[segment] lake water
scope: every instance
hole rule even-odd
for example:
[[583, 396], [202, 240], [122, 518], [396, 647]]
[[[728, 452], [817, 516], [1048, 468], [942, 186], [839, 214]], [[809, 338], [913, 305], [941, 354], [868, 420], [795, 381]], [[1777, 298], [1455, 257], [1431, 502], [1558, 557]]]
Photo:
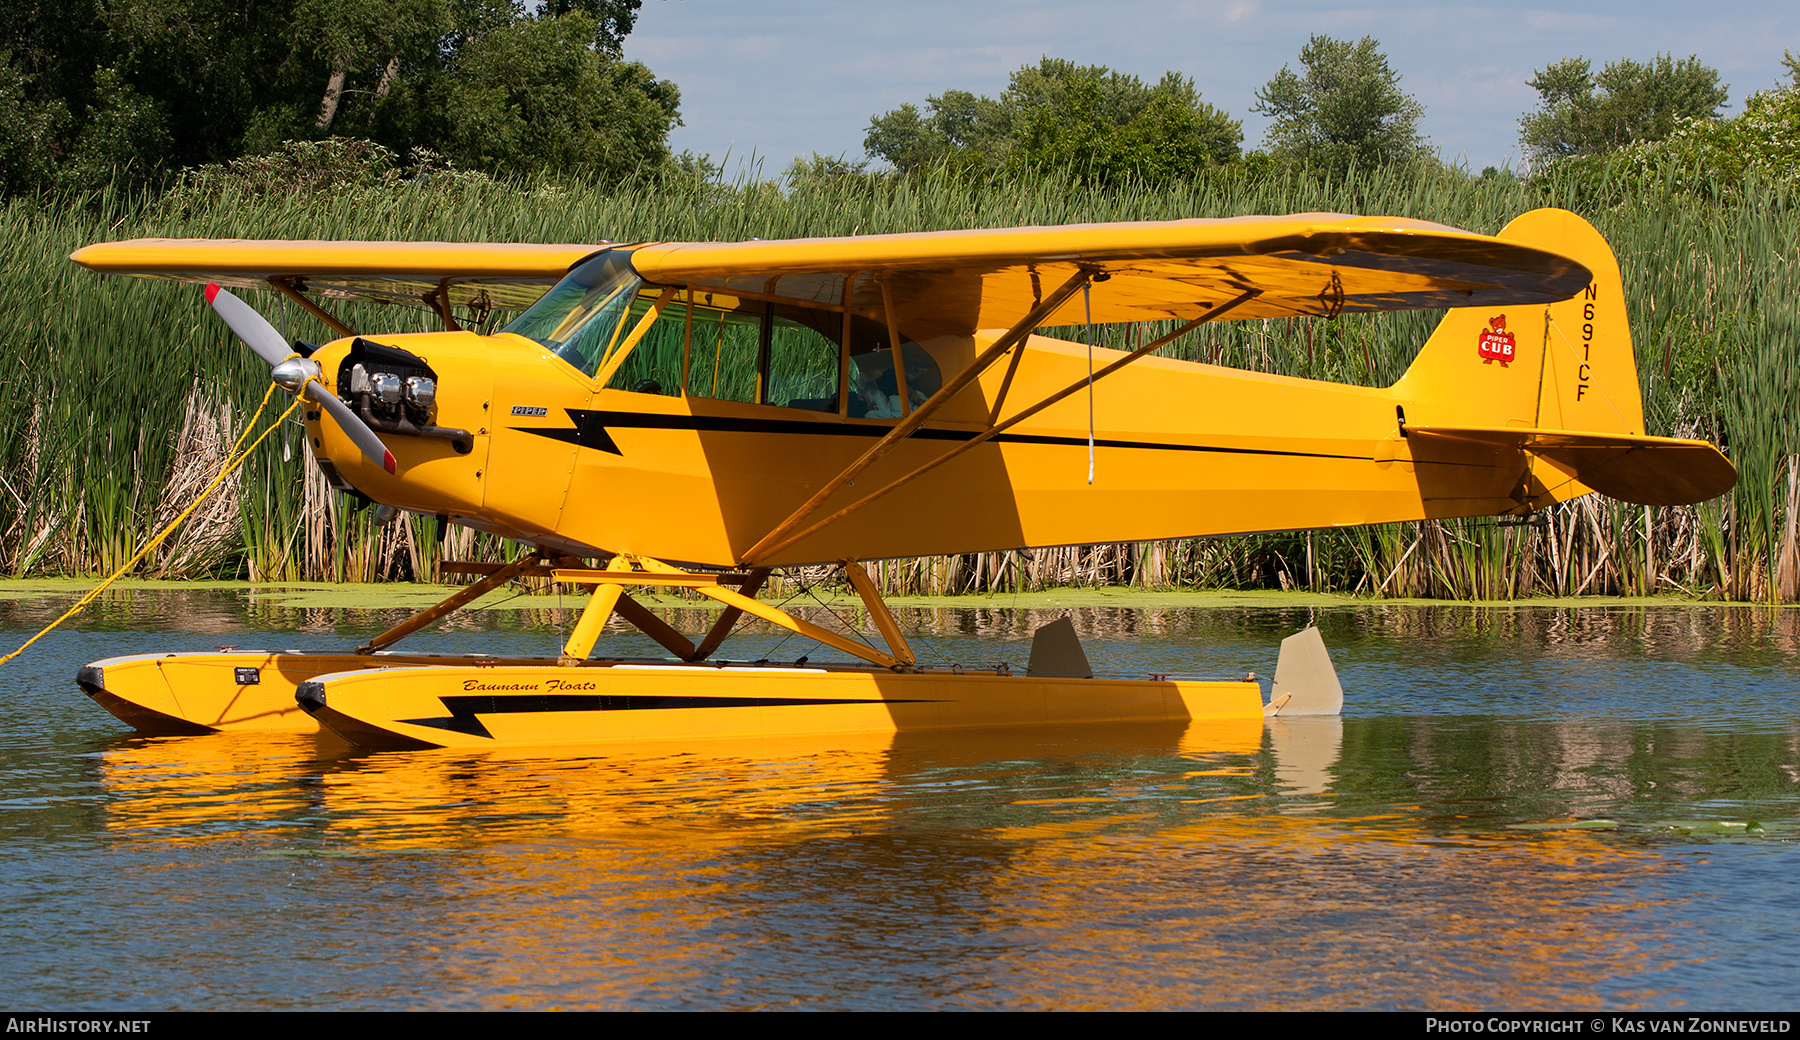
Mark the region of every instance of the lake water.
[[[391, 614], [251, 605], [237, 593], [116, 594], [0, 671], [0, 985], [13, 1009], [1161, 1009], [1793, 1009], [1800, 952], [1800, 613], [1736, 607], [1320, 607], [1316, 615], [1347, 691], [1343, 718], [1226, 726], [1115, 726], [784, 744], [753, 742], [598, 751], [580, 758], [356, 751], [306, 737], [138, 738], [76, 690], [75, 668], [101, 656], [218, 646], [345, 648], [380, 628]], [[1261, 608], [1011, 610], [1001, 607], [900, 611], [925, 661], [1023, 665], [1034, 626], [1071, 613], [1098, 672], [1273, 673], [1278, 639], [1307, 623], [1308, 610]], [[476, 615], [408, 642], [418, 649], [552, 654], [571, 615], [539, 610]], [[61, 597], [0, 600], [0, 649], [12, 649], [70, 600]], [[746, 645], [758, 655], [797, 656], [811, 646], [763, 632]], [[609, 634], [608, 652], [650, 652], [630, 636]], [[702, 614], [672, 617], [693, 632]]]

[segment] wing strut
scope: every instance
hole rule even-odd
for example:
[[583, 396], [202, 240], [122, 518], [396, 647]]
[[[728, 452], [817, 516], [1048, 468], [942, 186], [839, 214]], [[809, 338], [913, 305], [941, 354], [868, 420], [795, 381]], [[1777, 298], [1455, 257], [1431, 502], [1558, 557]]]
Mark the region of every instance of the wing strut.
[[341, 337], [351, 337], [357, 334], [340, 320], [325, 310], [293, 286], [290, 279], [282, 277], [269, 278], [268, 283], [282, 295], [296, 303], [309, 313], [324, 323]]
[[758, 547], [764, 555], [773, 555], [827, 527], [863, 507], [998, 435], [1007, 429], [1087, 387], [1132, 362], [1188, 333], [1202, 324], [1215, 320], [1260, 295], [1261, 290], [1250, 289], [1161, 337], [1125, 355], [1093, 374], [1091, 380], [1086, 377], [1020, 411], [1003, 422], [996, 424], [921, 466], [845, 506], [834, 513], [766, 548]]
[[437, 288], [430, 293], [424, 294], [423, 299], [438, 315], [447, 331], [462, 331], [461, 327], [456, 321], [453, 315], [448, 291], [451, 280], [447, 277], [441, 280]]
[[1053, 311], [1088, 282], [1093, 273], [1082, 269], [1049, 295], [954, 378], [903, 420], [766, 535], [743, 556], [742, 563], [750, 568], [793, 540], [789, 534], [865, 470], [886, 455], [914, 432], [941, 406], [973, 382], [984, 371], [1016, 344], [1024, 340]]

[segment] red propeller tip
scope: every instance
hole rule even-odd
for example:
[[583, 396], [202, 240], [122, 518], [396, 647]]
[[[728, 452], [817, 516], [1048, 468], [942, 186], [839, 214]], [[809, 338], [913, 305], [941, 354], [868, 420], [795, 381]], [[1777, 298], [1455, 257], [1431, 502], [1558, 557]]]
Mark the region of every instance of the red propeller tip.
[[204, 293], [206, 301], [210, 306], [214, 301], [216, 296], [220, 290], [219, 286], [213, 283], [209, 283], [205, 286]]
[[384, 467], [388, 473], [393, 474], [397, 473], [397, 463], [390, 450], [384, 453]]

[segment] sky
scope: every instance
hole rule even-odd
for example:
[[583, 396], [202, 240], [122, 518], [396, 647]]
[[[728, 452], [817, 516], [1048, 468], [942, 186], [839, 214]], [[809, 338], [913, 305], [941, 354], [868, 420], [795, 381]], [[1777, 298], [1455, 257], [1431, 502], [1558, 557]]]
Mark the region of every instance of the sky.
[[1521, 168], [1517, 121], [1538, 99], [1526, 82], [1536, 70], [1568, 56], [1588, 57], [1595, 69], [1617, 59], [1696, 55], [1730, 85], [1728, 115], [1737, 113], [1745, 97], [1784, 78], [1783, 50], [1800, 51], [1800, 4], [1790, 0], [1638, 0], [1542, 5], [1422, 4], [1360, 5], [1313, 0], [1121, 0], [1079, 3], [1069, 0], [646, 0], [624, 53], [680, 87], [682, 125], [669, 137], [672, 149], [709, 155], [735, 175], [752, 159], [768, 178], [813, 152], [859, 160], [871, 116], [954, 88], [997, 97], [1012, 72], [1045, 56], [1107, 67], [1152, 82], [1171, 69], [1192, 77], [1204, 100], [1243, 120], [1246, 150], [1260, 145], [1268, 119], [1251, 113], [1256, 91], [1285, 65], [1296, 66], [1299, 50], [1314, 33], [1344, 39], [1377, 38], [1402, 86], [1426, 108], [1420, 130], [1444, 160], [1479, 170], [1489, 165]]

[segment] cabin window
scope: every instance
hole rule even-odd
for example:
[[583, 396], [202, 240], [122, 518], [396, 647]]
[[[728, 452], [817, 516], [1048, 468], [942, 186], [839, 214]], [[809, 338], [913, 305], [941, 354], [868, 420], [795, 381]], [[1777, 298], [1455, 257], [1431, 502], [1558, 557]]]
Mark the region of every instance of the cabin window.
[[589, 376], [596, 374], [606, 354], [630, 328], [629, 323], [621, 321], [637, 298], [642, 281], [629, 265], [629, 250], [608, 250], [577, 264], [564, 279], [501, 331], [531, 338]]
[[692, 396], [751, 403], [756, 402], [758, 387], [758, 363], [761, 353], [762, 331], [766, 305], [732, 298], [713, 294], [702, 294], [693, 309], [692, 342], [688, 365], [687, 393]]
[[[609, 388], [673, 396], [683, 391], [693, 396], [844, 414], [854, 418], [898, 418], [942, 388], [941, 373], [933, 359], [917, 344], [902, 337], [898, 370], [886, 324], [863, 315], [850, 316], [848, 401], [838, 401], [844, 315], [840, 312], [740, 299], [722, 294], [702, 293], [692, 302], [678, 290], [608, 381]], [[589, 376], [596, 375], [661, 294], [663, 289], [645, 285], [629, 264], [630, 251], [612, 249], [588, 258], [502, 331], [531, 338]]]
[[[879, 419], [901, 417], [903, 398], [915, 408], [942, 387], [942, 376], [934, 360], [917, 344], [902, 337], [903, 369], [896, 372], [886, 324], [862, 315], [851, 316], [847, 402], [838, 400], [845, 316], [840, 312], [737, 298], [725, 294], [676, 290], [606, 383], [612, 389], [672, 396], [677, 394]], [[627, 250], [611, 250], [578, 264], [561, 283], [503, 330], [532, 338], [592, 377], [623, 344], [665, 289], [644, 284], [630, 269]]]
[[767, 361], [764, 381], [764, 404], [835, 413], [838, 409], [838, 382], [840, 349], [837, 334], [841, 332], [842, 316], [836, 312], [815, 310], [776, 304], [769, 307]]
[[[678, 296], [663, 307], [656, 320], [639, 340], [608, 381], [608, 388], [676, 397], [680, 391], [685, 338], [686, 305]], [[640, 291], [621, 326], [620, 342], [632, 335], [639, 322], [661, 295], [661, 289], [650, 287]]]
[[941, 372], [935, 360], [920, 346], [901, 334], [902, 369], [896, 373], [888, 331], [885, 324], [857, 314], [852, 319], [848, 404], [846, 414], [852, 418], [898, 418], [903, 414], [900, 375], [905, 375], [905, 399], [911, 403], [906, 411], [916, 408], [942, 387]]

